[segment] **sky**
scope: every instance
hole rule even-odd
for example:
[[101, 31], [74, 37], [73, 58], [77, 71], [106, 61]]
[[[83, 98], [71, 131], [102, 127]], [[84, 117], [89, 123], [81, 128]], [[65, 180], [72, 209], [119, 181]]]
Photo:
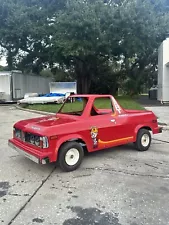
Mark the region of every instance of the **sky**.
[[4, 57], [3, 56], [0, 60], [0, 65], [4, 66], [8, 65], [6, 63], [6, 58]]

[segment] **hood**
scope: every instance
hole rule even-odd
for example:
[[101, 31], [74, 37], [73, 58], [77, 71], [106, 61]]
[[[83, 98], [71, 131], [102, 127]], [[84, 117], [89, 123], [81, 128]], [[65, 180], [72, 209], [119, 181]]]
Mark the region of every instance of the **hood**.
[[75, 119], [63, 117], [55, 115], [53, 116], [48, 116], [36, 118], [25, 120], [19, 121], [19, 122], [15, 124], [15, 128], [16, 127], [23, 130], [24, 131], [31, 132], [39, 134], [42, 134], [42, 132], [53, 127], [57, 127], [56, 126], [60, 127], [61, 125], [70, 123], [76, 121]]

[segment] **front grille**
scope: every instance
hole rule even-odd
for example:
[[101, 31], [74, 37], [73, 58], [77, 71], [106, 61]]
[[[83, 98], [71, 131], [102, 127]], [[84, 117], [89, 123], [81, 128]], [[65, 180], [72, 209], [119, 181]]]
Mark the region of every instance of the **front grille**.
[[39, 146], [40, 146], [40, 136], [39, 136], [29, 133], [26, 132], [25, 135], [25, 142], [27, 142], [34, 145]]
[[22, 130], [15, 128], [14, 131], [14, 137], [18, 139], [28, 143], [36, 146], [39, 147], [41, 146], [41, 137], [37, 135], [31, 134], [33, 133], [23, 132]]

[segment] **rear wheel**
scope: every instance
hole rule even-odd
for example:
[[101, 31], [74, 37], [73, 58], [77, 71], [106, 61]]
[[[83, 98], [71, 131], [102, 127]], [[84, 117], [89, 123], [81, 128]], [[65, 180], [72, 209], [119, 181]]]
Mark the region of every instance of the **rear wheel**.
[[64, 171], [69, 172], [77, 169], [80, 165], [83, 159], [84, 153], [82, 146], [79, 143], [75, 142], [66, 142], [61, 148], [59, 152], [59, 162], [60, 168]]
[[151, 135], [149, 131], [150, 130], [144, 129], [140, 129], [138, 132], [137, 137], [137, 141], [136, 139], [135, 145], [136, 149], [140, 151], [144, 151], [148, 150], [151, 144]]

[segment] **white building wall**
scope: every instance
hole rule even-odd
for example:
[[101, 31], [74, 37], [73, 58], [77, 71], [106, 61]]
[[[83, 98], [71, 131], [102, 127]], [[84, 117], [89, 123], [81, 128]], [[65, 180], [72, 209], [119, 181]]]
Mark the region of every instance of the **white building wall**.
[[163, 43], [162, 43], [159, 48], [158, 53], [158, 86], [157, 99], [160, 100], [162, 99], [162, 90], [163, 84], [162, 86], [163, 76]]
[[168, 102], [169, 100], [169, 38], [165, 39], [159, 48], [158, 61], [158, 100], [161, 101]]

